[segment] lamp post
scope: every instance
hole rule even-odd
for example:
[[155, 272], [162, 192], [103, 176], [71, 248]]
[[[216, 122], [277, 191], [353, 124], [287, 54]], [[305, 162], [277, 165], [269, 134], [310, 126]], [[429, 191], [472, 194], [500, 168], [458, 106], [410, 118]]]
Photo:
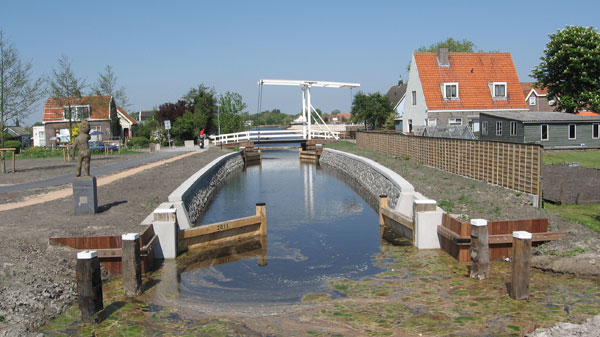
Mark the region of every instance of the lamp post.
[[216, 103], [218, 119], [218, 134], [219, 136], [221, 132], [220, 123], [220, 107], [219, 103]]

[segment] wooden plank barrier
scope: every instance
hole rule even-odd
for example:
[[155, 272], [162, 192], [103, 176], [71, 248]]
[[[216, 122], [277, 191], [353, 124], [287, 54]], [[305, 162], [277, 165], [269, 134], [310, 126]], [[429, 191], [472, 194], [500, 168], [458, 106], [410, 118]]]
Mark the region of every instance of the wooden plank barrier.
[[[111, 275], [121, 274], [122, 270], [122, 236], [88, 236], [86, 237], [54, 237], [49, 239], [50, 245], [56, 245], [67, 246], [77, 251], [90, 250], [96, 250], [100, 263], [108, 272]], [[152, 225], [148, 225], [140, 234], [139, 239], [141, 263], [141, 269], [142, 273], [146, 273], [152, 270], [154, 259], [154, 252], [153, 248], [157, 241], [157, 237], [154, 232]]]
[[181, 252], [194, 249], [206, 249], [211, 247], [239, 242], [261, 235], [263, 236], [267, 234], [266, 211], [266, 205], [263, 203], [256, 203], [256, 215], [222, 222], [205, 225], [179, 231], [178, 236], [178, 251]]
[[396, 211], [388, 206], [388, 199], [387, 195], [380, 195], [380, 205], [379, 209], [380, 227], [380, 235], [383, 236], [385, 232], [386, 228], [388, 228], [397, 234], [402, 235], [412, 240], [414, 239], [414, 224], [413, 219], [402, 214]]
[[[548, 232], [548, 219], [529, 219], [525, 220], [488, 221], [490, 253], [490, 260], [498, 260], [512, 257], [512, 245], [513, 239], [511, 234], [515, 231], [526, 231], [532, 233], [532, 242], [536, 245], [544, 242], [558, 239], [565, 236], [566, 232]], [[442, 226], [438, 226], [438, 232], [440, 239], [441, 248], [447, 252], [456, 259], [461, 262], [466, 262], [470, 261], [471, 227], [470, 223], [457, 220], [448, 214], [444, 214], [442, 220]]]
[[242, 155], [244, 159], [244, 163], [247, 167], [247, 165], [252, 163], [261, 162], [262, 160], [262, 153], [260, 149], [256, 149], [254, 146], [254, 142], [252, 141], [249, 141], [245, 142], [240, 142], [239, 144], [240, 148], [243, 148], [242, 153]]

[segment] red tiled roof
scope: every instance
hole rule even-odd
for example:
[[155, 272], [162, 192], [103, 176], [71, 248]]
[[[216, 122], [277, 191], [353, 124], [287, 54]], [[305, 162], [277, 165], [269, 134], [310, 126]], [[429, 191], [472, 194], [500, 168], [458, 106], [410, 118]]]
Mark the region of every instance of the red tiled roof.
[[[414, 53], [418, 71], [428, 110], [466, 110], [489, 109], [527, 109], [521, 86], [510, 53], [459, 53], [449, 52], [450, 66], [438, 66], [437, 53]], [[503, 100], [493, 99], [489, 87], [490, 82], [506, 82], [508, 99]], [[458, 100], [443, 100], [440, 84], [458, 82]]]
[[128, 114], [127, 114], [123, 108], [119, 107], [117, 107], [117, 110], [121, 112], [125, 117], [128, 120], [133, 124], [131, 125], [137, 125], [138, 123], [135, 119]]
[[539, 96], [543, 96], [547, 95], [547, 89], [543, 89], [536, 87], [535, 87], [533, 82], [521, 82], [521, 87], [522, 87], [525, 98], [528, 96], [532, 89], [534, 89], [538, 97]]
[[[91, 112], [90, 119], [110, 119], [110, 104], [112, 97], [108, 95], [101, 95], [99, 96], [84, 96], [80, 98], [73, 98], [72, 105], [90, 105]], [[63, 107], [54, 98], [50, 97], [44, 104], [43, 117], [42, 122], [54, 122], [63, 120]]]

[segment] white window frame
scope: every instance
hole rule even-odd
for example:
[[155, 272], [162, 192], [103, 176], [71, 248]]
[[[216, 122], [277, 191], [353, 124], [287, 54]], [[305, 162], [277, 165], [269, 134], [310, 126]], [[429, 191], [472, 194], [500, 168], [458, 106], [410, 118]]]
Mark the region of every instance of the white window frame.
[[[102, 128], [99, 124], [98, 126], [90, 126], [90, 131], [88, 132], [92, 133], [94, 131], [102, 132]], [[92, 141], [96, 141], [101, 140], [103, 139], [100, 139], [102, 135], [90, 135], [90, 140]]]
[[[541, 124], [540, 127], [540, 140], [543, 141], [548, 141], [550, 137], [549, 134], [549, 125], [547, 124]], [[544, 132], [543, 131], [545, 126], [546, 130], [546, 138], [543, 137]]]
[[536, 98], [537, 97], [533, 95], [529, 97], [529, 105], [534, 106], [535, 106], [537, 102]]
[[[507, 97], [507, 82], [491, 82], [490, 91], [493, 99], [506, 99]], [[497, 85], [503, 85], [504, 87], [504, 96], [497, 96], [496, 94], [496, 90], [495, 90]]]
[[[573, 140], [577, 139], [576, 134], [577, 125], [575, 124], [568, 124], [568, 138], [569, 140]], [[575, 127], [574, 128], [574, 137], [571, 137], [571, 126]]]
[[417, 98], [416, 91], [412, 91], [412, 104], [413, 106], [417, 105]]
[[496, 136], [502, 136], [502, 123], [503, 125], [502, 121], [496, 121]]
[[488, 121], [483, 121], [482, 124], [482, 134], [487, 135], [488, 135]]
[[[79, 110], [82, 108], [87, 108], [87, 114], [88, 114], [87, 118], [91, 117], [91, 109], [90, 105], [71, 105], [71, 110], [72, 116], [71, 120], [74, 121], [80, 121], [81, 119], [81, 113]], [[66, 114], [69, 109], [69, 106], [64, 106], [63, 109], [63, 120], [67, 120], [68, 121]]]
[[[600, 124], [598, 123], [593, 123], [592, 126], [592, 139], [599, 139], [600, 137]], [[596, 137], [594, 137], [594, 129], [596, 129]]]
[[427, 126], [433, 126], [431, 127], [437, 126], [437, 118], [428, 118], [427, 121]]
[[462, 118], [449, 118], [448, 121], [448, 125], [457, 126], [462, 126]]
[[[442, 91], [442, 95], [445, 100], [458, 100], [459, 98], [459, 87], [458, 82], [449, 82], [447, 83], [443, 83], [441, 86]], [[454, 86], [456, 87], [456, 96], [452, 97], [448, 97], [447, 94], [447, 88]]]
[[517, 122], [515, 121], [510, 121], [510, 136], [517, 136]]

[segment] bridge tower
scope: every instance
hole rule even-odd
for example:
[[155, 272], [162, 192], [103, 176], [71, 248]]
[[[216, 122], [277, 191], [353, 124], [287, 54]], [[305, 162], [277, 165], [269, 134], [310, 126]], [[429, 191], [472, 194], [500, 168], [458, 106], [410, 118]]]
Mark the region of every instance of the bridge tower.
[[[311, 95], [310, 91], [311, 87], [347, 88], [355, 88], [361, 85], [358, 83], [348, 83], [340, 82], [318, 81], [292, 80], [260, 79], [258, 83], [259, 86], [266, 85], [291, 86], [300, 86], [302, 90], [302, 116], [304, 121], [303, 124], [303, 138], [310, 140], [312, 136], [311, 132], [312, 122], [312, 114], [314, 113], [316, 117], [318, 117], [325, 126], [331, 135], [337, 139], [338, 138], [327, 125], [311, 103]], [[318, 124], [318, 120], [315, 117], [315, 124]], [[262, 95], [262, 90], [260, 90], [260, 91]]]

